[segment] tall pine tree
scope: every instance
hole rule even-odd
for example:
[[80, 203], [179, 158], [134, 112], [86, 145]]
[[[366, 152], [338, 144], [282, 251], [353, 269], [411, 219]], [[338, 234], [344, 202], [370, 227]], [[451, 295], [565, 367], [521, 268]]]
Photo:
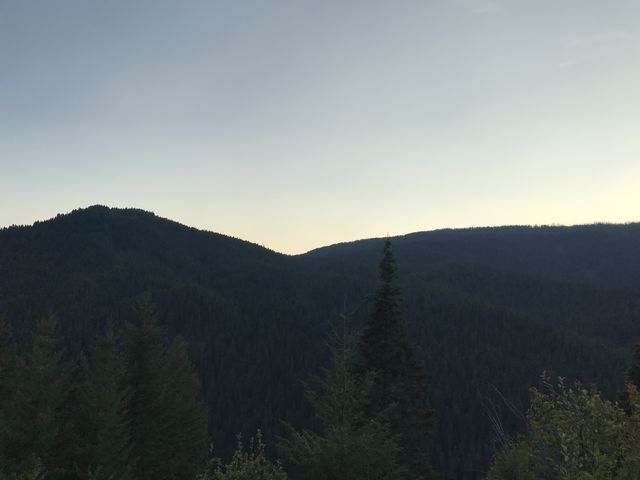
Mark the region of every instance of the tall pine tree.
[[90, 431], [87, 441], [89, 451], [87, 469], [94, 480], [107, 480], [114, 479], [127, 480], [131, 479], [130, 450], [130, 435], [127, 411], [128, 394], [130, 390], [124, 383], [125, 367], [117, 339], [110, 325], [105, 334], [97, 339], [91, 373], [86, 392], [86, 404], [87, 420], [90, 426]]
[[401, 311], [401, 293], [396, 283], [397, 275], [390, 239], [386, 239], [379, 268], [380, 282], [373, 299], [373, 311], [363, 331], [360, 339], [361, 371], [362, 375], [373, 374], [373, 381], [368, 404], [369, 415], [388, 425], [400, 445], [402, 462], [408, 473], [405, 478], [416, 479], [431, 479], [433, 475], [428, 458], [429, 442], [432, 425], [432, 415], [427, 407], [425, 373], [408, 339]]
[[320, 425], [319, 433], [308, 430], [298, 431], [288, 425], [289, 436], [280, 440], [280, 450], [291, 469], [292, 476], [301, 480], [395, 480], [402, 477], [402, 469], [398, 460], [398, 448], [387, 428], [379, 420], [366, 418], [365, 403], [371, 387], [371, 375], [359, 380], [354, 373], [354, 353], [352, 337], [346, 326], [346, 317], [341, 325], [335, 325], [329, 344], [331, 355], [330, 367], [323, 370], [321, 377], [313, 377], [313, 384], [307, 387], [307, 397], [315, 411]]
[[162, 370], [165, 383], [162, 397], [163, 407], [163, 436], [171, 440], [164, 443], [165, 452], [164, 456], [165, 460], [164, 469], [170, 474], [170, 478], [178, 480], [192, 480], [206, 460], [208, 452], [207, 412], [202, 399], [200, 382], [192, 367], [189, 356], [187, 343], [180, 337], [176, 337], [172, 342], [166, 354]]
[[126, 371], [125, 380], [130, 389], [128, 412], [131, 436], [131, 456], [133, 468], [133, 477], [137, 480], [192, 480], [203, 465], [208, 447], [206, 411], [200, 397], [200, 386], [189, 362], [185, 344], [180, 341], [175, 342], [170, 349], [167, 345], [165, 331], [157, 325], [153, 308], [145, 304], [141, 309], [141, 323], [130, 327], [125, 342]]
[[7, 458], [7, 463], [4, 467], [19, 477], [32, 475], [39, 472], [49, 472], [60, 469], [64, 460], [61, 452], [67, 447], [68, 439], [64, 437], [64, 420], [63, 410], [65, 395], [68, 387], [66, 366], [63, 362], [60, 347], [61, 342], [56, 332], [56, 319], [49, 315], [37, 324], [30, 353], [19, 367], [20, 380], [17, 384], [11, 408], [11, 414], [7, 420], [8, 442], [4, 452]]
[[58, 424], [60, 441], [56, 452], [59, 468], [62, 472], [55, 473], [60, 476], [64, 472], [64, 478], [77, 478], [77, 474], [81, 472], [88, 460], [89, 450], [87, 440], [92, 429], [91, 424], [91, 415], [86, 408], [86, 392], [91, 374], [86, 357], [82, 354], [75, 361], [68, 364], [64, 377], [65, 385], [61, 404]]
[[64, 362], [54, 317], [48, 317], [39, 322], [34, 333], [31, 351], [22, 358], [16, 356], [5, 319], [0, 317], [0, 478], [41, 478], [45, 480], [152, 480], [193, 480], [204, 464], [208, 448], [206, 409], [202, 401], [199, 382], [190, 362], [186, 343], [180, 337], [168, 344], [165, 331], [156, 324], [152, 307], [145, 306], [139, 326], [130, 326], [123, 348], [111, 330], [98, 340], [91, 363], [82, 355], [73, 363]]

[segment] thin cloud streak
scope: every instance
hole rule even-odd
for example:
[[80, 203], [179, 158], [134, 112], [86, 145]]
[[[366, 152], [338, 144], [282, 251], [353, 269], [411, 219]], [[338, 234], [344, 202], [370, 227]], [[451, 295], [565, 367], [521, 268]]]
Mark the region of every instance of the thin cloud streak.
[[[615, 51], [627, 48], [633, 48], [640, 47], [640, 34], [627, 30], [616, 30], [614, 29], [586, 35], [572, 34], [564, 41], [564, 50], [568, 50], [572, 53], [566, 59], [559, 62], [558, 67], [562, 69], [571, 68], [585, 63], [599, 60], [606, 57]], [[578, 55], [575, 54], [578, 52], [583, 52]]]
[[582, 57], [570, 59], [565, 60], [558, 63], [558, 67], [562, 69], [571, 68], [584, 63], [588, 62], [590, 59], [590, 57], [586, 56]]

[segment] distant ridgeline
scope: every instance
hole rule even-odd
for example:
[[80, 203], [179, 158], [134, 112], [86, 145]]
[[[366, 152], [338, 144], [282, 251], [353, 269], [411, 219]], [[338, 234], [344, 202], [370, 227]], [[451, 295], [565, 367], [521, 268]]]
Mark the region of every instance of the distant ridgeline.
[[[283, 419], [295, 428], [312, 426], [312, 415], [301, 383], [328, 361], [325, 340], [329, 322], [341, 312], [353, 312], [353, 324], [359, 328], [371, 313], [370, 297], [376, 285], [383, 239], [371, 239], [326, 247], [298, 256], [281, 255], [260, 246], [219, 234], [196, 230], [139, 210], [95, 206], [29, 226], [0, 229], [0, 310], [11, 323], [20, 350], [28, 350], [36, 324], [53, 312], [69, 358], [90, 350], [109, 323], [119, 330], [136, 319], [141, 299], [150, 299], [170, 337], [184, 336], [201, 382], [209, 413], [209, 430], [216, 452], [226, 457], [234, 450], [238, 431], [248, 438], [260, 428], [267, 444], [284, 432]], [[434, 231], [392, 238], [403, 299], [402, 308], [414, 346], [426, 368], [429, 401], [436, 418], [431, 452], [435, 467], [444, 479], [469, 480], [484, 478], [497, 445], [496, 420], [501, 434], [511, 435], [526, 429], [521, 415], [529, 406], [529, 387], [537, 385], [542, 371], [597, 384], [607, 398], [615, 398], [623, 391], [624, 373], [630, 362], [632, 347], [640, 338], [640, 224], [615, 225], [599, 224], [573, 227], [508, 227]]]

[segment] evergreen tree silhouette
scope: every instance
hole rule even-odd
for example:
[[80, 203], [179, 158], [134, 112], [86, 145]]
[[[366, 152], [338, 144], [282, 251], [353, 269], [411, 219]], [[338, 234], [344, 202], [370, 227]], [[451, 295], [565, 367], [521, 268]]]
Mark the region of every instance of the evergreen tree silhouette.
[[390, 239], [386, 239], [379, 268], [380, 283], [373, 298], [373, 311], [360, 337], [361, 373], [373, 375], [373, 384], [369, 397], [368, 411], [371, 416], [388, 425], [401, 449], [401, 457], [410, 479], [429, 479], [434, 477], [428, 458], [429, 442], [432, 425], [432, 413], [427, 409], [425, 373], [409, 341], [401, 312], [401, 292], [396, 283], [397, 275]]

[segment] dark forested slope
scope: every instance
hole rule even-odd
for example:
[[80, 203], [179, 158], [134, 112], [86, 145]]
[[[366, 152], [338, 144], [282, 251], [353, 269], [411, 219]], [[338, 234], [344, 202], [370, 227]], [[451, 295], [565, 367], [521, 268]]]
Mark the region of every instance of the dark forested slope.
[[[340, 310], [355, 311], [355, 323], [360, 325], [369, 310], [366, 300], [376, 282], [376, 268], [383, 242], [375, 239], [327, 247], [294, 257], [282, 255], [256, 245], [214, 233], [198, 231], [139, 210], [92, 207], [30, 226], [0, 229], [0, 308], [13, 322], [20, 341], [27, 341], [35, 321], [50, 311], [56, 312], [71, 355], [90, 342], [109, 320], [121, 324], [133, 319], [134, 304], [143, 298], [152, 298], [162, 323], [186, 337], [199, 372], [210, 411], [210, 428], [216, 450], [225, 454], [234, 446], [234, 433], [262, 428], [268, 438], [279, 430], [280, 418], [300, 427], [310, 422], [300, 383], [324, 361], [323, 337], [328, 319]], [[509, 432], [525, 425], [503, 405], [506, 398], [524, 412], [530, 387], [543, 370], [597, 382], [608, 395], [617, 394], [631, 345], [640, 338], [640, 251], [640, 224], [569, 227], [514, 227], [439, 231], [392, 238], [405, 300], [404, 310], [411, 336], [428, 369], [431, 403], [438, 419], [432, 455], [444, 478], [480, 479], [495, 445], [490, 417], [499, 417]]]
[[[570, 226], [542, 226], [538, 227], [520, 226], [449, 229], [414, 233], [393, 238], [399, 262], [404, 261], [411, 264], [411, 270], [421, 270], [432, 265], [459, 262], [485, 265], [546, 276], [555, 279], [612, 286], [637, 288], [640, 284], [640, 223], [626, 224], [599, 224]], [[371, 259], [377, 256], [382, 239], [369, 239], [360, 241], [338, 244], [310, 251], [305, 256], [308, 261], [323, 265], [337, 266], [345, 257], [371, 266]]]

